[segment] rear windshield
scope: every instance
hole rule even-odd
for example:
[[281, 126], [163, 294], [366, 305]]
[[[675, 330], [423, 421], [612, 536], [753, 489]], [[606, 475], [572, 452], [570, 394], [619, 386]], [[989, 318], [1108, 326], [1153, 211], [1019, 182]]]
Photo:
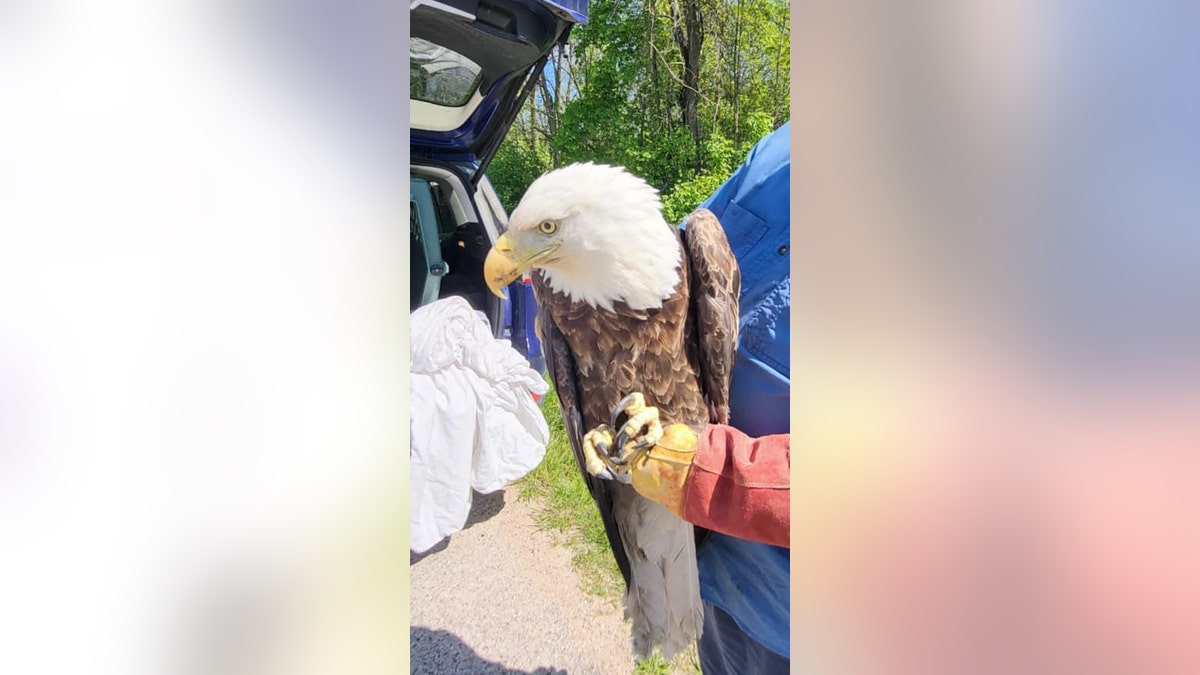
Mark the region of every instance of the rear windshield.
[[478, 87], [482, 76], [481, 67], [461, 54], [423, 39], [413, 37], [411, 41], [410, 54], [410, 99], [450, 107], [458, 107], [466, 104]]

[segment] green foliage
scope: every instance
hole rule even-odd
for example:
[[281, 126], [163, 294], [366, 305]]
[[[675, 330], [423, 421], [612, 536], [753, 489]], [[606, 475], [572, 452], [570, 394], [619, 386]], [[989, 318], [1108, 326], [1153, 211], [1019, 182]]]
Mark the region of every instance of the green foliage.
[[501, 202], [507, 211], [511, 211], [517, 204], [524, 191], [533, 181], [550, 167], [550, 159], [548, 153], [524, 147], [517, 143], [506, 141], [499, 148], [496, 155], [488, 169], [487, 174]]
[[717, 173], [729, 174], [733, 171], [744, 157], [745, 153], [738, 150], [731, 141], [719, 133], [715, 133], [703, 142], [701, 153], [702, 162], [708, 170]]
[[678, 184], [674, 190], [663, 198], [663, 211], [664, 217], [668, 223], [677, 224], [720, 187], [729, 176], [727, 172], [718, 174], [708, 173], [699, 175], [688, 181]]
[[[506, 208], [513, 209], [530, 183], [547, 170], [573, 162], [592, 161], [624, 166], [659, 189], [664, 199], [664, 214], [669, 222], [677, 222], [711, 194], [737, 168], [755, 142], [790, 118], [790, 8], [787, 0], [638, 0], [596, 0], [590, 4], [590, 22], [574, 29], [568, 49], [556, 55], [558, 70], [547, 65], [547, 89], [562, 89], [557, 95], [531, 95], [489, 169], [489, 175]], [[698, 92], [699, 138], [694, 138], [682, 119], [683, 58], [673, 30], [684, 20], [671, 6], [696, 2], [703, 29]]]
[[777, 126], [769, 113], [763, 111], [755, 111], [747, 115], [743, 128], [744, 138], [742, 146], [737, 153], [744, 157], [759, 139], [773, 131]]

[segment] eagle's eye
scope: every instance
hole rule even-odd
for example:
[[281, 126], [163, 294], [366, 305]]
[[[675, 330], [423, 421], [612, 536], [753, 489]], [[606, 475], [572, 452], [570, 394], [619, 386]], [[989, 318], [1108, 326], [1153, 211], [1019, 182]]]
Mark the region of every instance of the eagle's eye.
[[543, 221], [538, 226], [539, 231], [547, 235], [552, 235], [558, 230], [558, 224], [553, 221]]

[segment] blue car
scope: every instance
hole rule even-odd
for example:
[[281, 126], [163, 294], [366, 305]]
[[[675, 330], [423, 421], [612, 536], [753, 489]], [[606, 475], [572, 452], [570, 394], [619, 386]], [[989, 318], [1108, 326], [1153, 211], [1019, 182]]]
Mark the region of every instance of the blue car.
[[514, 282], [505, 301], [489, 293], [483, 277], [483, 264], [489, 249], [507, 226], [507, 214], [487, 178], [486, 169], [520, 109], [541, 76], [547, 57], [556, 45], [565, 44], [573, 26], [587, 21], [587, 0], [412, 0], [410, 11], [410, 164], [411, 310], [450, 295], [460, 296], [486, 315], [497, 338], [507, 339], [539, 369], [545, 368], [532, 326], [536, 308], [527, 280]]

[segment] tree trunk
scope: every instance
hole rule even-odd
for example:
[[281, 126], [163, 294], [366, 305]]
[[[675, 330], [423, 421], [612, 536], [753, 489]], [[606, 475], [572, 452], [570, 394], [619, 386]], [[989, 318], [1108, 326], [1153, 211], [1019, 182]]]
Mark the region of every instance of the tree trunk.
[[549, 62], [553, 76], [553, 89], [544, 73], [538, 81], [538, 87], [541, 97], [533, 97], [541, 101], [541, 113], [545, 123], [541, 128], [541, 132], [550, 151], [552, 160], [556, 166], [560, 159], [553, 140], [557, 137], [562, 110], [562, 77], [564, 70], [563, 61], [564, 57], [561, 47], [556, 47], [549, 58]]
[[650, 81], [649, 92], [650, 99], [647, 107], [650, 117], [648, 128], [656, 128], [659, 122], [658, 83], [654, 41], [655, 37], [654, 23], [655, 17], [655, 0], [644, 0], [643, 11], [646, 24], [646, 46], [644, 61], [649, 71], [649, 77]]
[[701, 137], [698, 116], [698, 92], [701, 50], [703, 42], [703, 17], [699, 0], [671, 0], [671, 6], [673, 25], [673, 36], [683, 58], [684, 66], [680, 96], [681, 117], [684, 125], [688, 128], [695, 145], [695, 167], [698, 172], [701, 167]]
[[736, 148], [740, 143], [740, 110], [741, 88], [741, 74], [742, 70], [741, 63], [742, 17], [742, 0], [737, 0], [734, 33], [733, 56], [732, 60], [733, 68], [733, 107], [734, 119], [733, 140]]

